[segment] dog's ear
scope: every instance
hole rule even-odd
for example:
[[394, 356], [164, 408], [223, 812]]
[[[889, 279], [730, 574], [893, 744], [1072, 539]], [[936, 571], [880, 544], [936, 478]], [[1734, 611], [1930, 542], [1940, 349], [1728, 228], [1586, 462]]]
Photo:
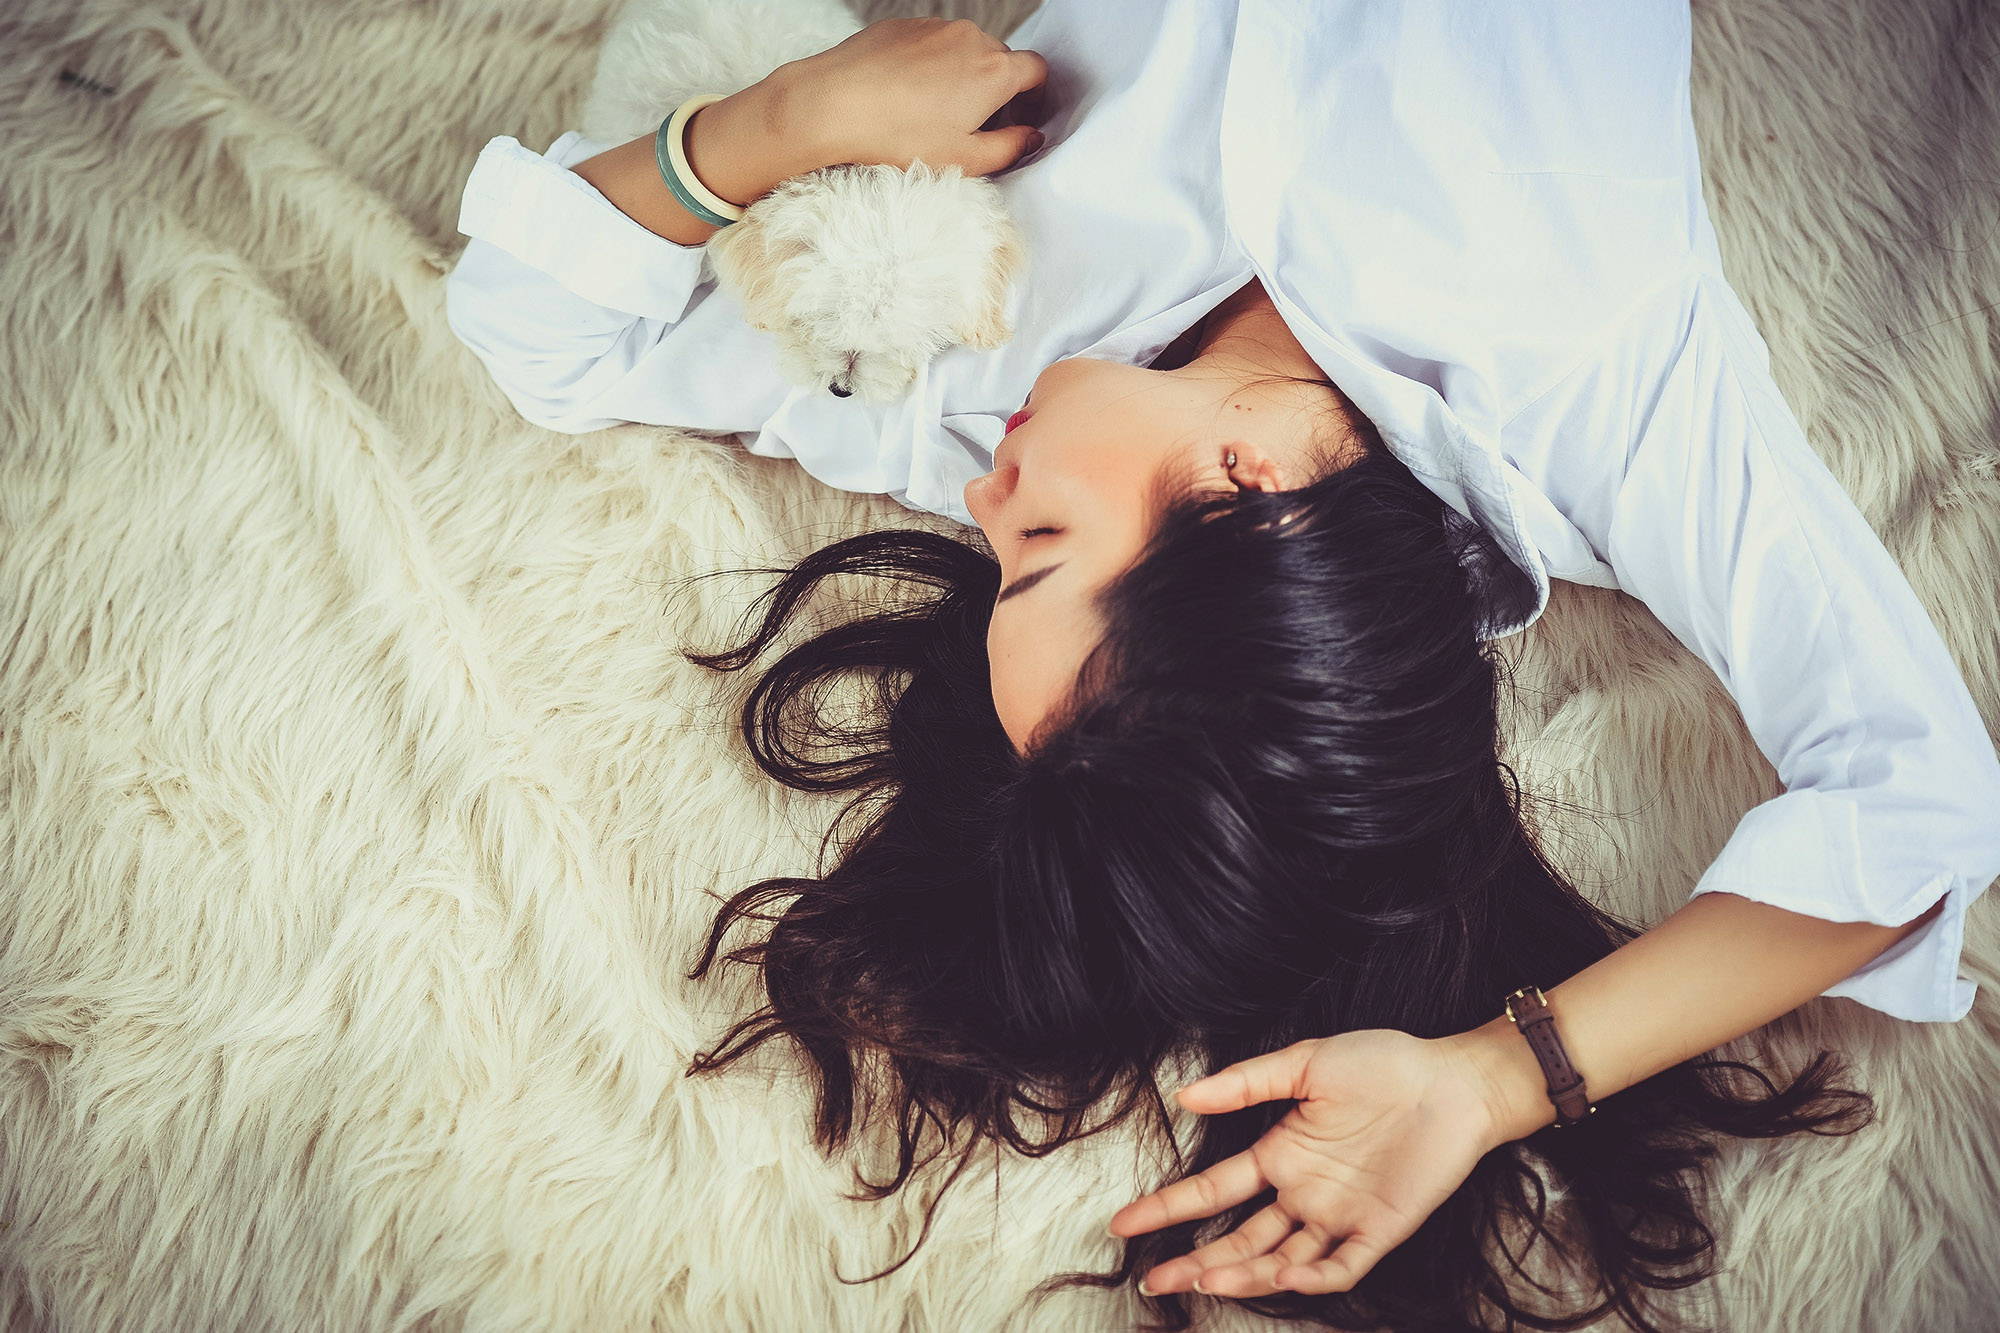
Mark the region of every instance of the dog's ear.
[[713, 233], [706, 245], [707, 255], [720, 287], [733, 293], [743, 307], [745, 322], [761, 330], [775, 332], [783, 316], [776, 287], [777, 265], [770, 253], [768, 230], [762, 226], [763, 216], [754, 206], [742, 219]]
[[1003, 229], [1001, 239], [992, 253], [986, 272], [987, 286], [975, 306], [973, 320], [952, 330], [959, 344], [980, 349], [997, 348], [1007, 343], [1014, 334], [1006, 313], [1006, 299], [1013, 280], [1025, 257], [1025, 250], [1017, 230], [1010, 225]]

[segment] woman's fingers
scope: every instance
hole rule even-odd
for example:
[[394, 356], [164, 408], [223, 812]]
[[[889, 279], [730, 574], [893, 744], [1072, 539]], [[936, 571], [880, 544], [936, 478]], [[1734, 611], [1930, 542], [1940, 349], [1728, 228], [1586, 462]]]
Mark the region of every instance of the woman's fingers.
[[1307, 1222], [1273, 1250], [1231, 1263], [1218, 1264], [1199, 1274], [1201, 1290], [1206, 1294], [1243, 1298], [1269, 1295], [1284, 1289], [1277, 1281], [1283, 1272], [1302, 1268], [1321, 1259], [1337, 1238], [1317, 1223]]
[[1278, 1282], [1280, 1273], [1311, 1264], [1325, 1255], [1334, 1239], [1322, 1226], [1308, 1222], [1271, 1252], [1252, 1256], [1234, 1263], [1220, 1264], [1199, 1274], [1200, 1289], [1206, 1294], [1243, 1298], [1269, 1295], [1283, 1289]]
[[1183, 1106], [1200, 1114], [1211, 1114], [1234, 1110], [1257, 1103], [1283, 1098], [1302, 1099], [1306, 1095], [1303, 1086], [1305, 1074], [1318, 1040], [1307, 1040], [1233, 1064], [1183, 1087], [1177, 1094]]
[[1115, 1213], [1109, 1224], [1113, 1235], [1127, 1236], [1152, 1231], [1171, 1224], [1214, 1214], [1245, 1201], [1268, 1185], [1250, 1150], [1246, 1149], [1196, 1174], [1170, 1184], [1129, 1203]]
[[1318, 1294], [1350, 1290], [1374, 1265], [1386, 1249], [1364, 1234], [1357, 1233], [1348, 1237], [1332, 1254], [1316, 1261], [1282, 1269], [1276, 1276], [1284, 1289], [1310, 1294]]
[[979, 128], [983, 131], [1015, 125], [1040, 125], [1048, 118], [1046, 85], [1039, 85], [1017, 93], [995, 111]]
[[1323, 1257], [1338, 1239], [1317, 1223], [1307, 1222], [1277, 1250], [1277, 1256], [1296, 1266], [1307, 1265]]
[[1038, 93], [1033, 103], [1039, 108], [1045, 90], [1049, 70], [1046, 58], [1036, 51], [1025, 49], [1008, 49], [1006, 59], [1006, 74], [1012, 88], [1008, 101], [1034, 91]]
[[1187, 1290], [1206, 1270], [1242, 1262], [1267, 1253], [1287, 1242], [1296, 1224], [1291, 1215], [1275, 1202], [1254, 1214], [1235, 1230], [1190, 1252], [1159, 1265], [1141, 1276], [1148, 1293], [1157, 1294]]

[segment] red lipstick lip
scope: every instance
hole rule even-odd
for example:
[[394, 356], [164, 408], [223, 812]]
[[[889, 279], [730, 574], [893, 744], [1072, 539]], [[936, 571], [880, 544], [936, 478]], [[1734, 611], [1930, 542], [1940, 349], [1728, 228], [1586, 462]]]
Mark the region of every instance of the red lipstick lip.
[[1028, 410], [1024, 409], [1016, 412], [1006, 423], [1002, 434], [1008, 433], [1027, 420], [1032, 414]]

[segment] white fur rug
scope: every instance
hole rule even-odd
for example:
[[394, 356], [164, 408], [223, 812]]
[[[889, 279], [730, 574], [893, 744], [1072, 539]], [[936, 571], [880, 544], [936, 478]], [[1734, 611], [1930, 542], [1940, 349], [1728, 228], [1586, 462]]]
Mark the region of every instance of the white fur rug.
[[[717, 892], [808, 867], [831, 806], [771, 791], [732, 744], [732, 693], [673, 652], [724, 633], [750, 587], [716, 579], [670, 597], [677, 575], [787, 557], [865, 524], [924, 522], [888, 500], [843, 495], [727, 441], [638, 426], [567, 438], [522, 423], [443, 324], [439, 280], [457, 251], [457, 195], [480, 143], [501, 132], [540, 148], [570, 125], [611, 0], [177, 0], [151, 5], [12, 0], [0, 10], [4, 368], [0, 493], [0, 1325], [12, 1329], [1075, 1330], [1131, 1327], [1137, 1298], [1082, 1290], [1023, 1305], [1039, 1278], [1111, 1259], [1103, 1221], [1152, 1179], [1120, 1139], [959, 1183], [918, 1259], [880, 1284], [842, 1285], [906, 1249], [921, 1199], [849, 1203], [849, 1164], [817, 1159], [795, 1070], [780, 1060], [693, 1082], [678, 1072], [752, 996], [744, 977], [698, 986], [680, 976]], [[2000, 190], [2000, 7], [1964, 0], [1886, 7], [1857, 0], [1704, 0], [1697, 9], [1697, 109], [1729, 271], [1761, 321], [1789, 399], [1935, 612], [1990, 718], [2000, 718]], [[1970, 1018], [1927, 1028], [1821, 1000], [1766, 1034], [1788, 1056], [1828, 1042], [1851, 1053], [1883, 1119], [1856, 1139], [1731, 1151], [1718, 1177], [1725, 1274], [1684, 1301], [1690, 1319], [1731, 1330], [1989, 1330], [2000, 1303], [2000, 901], [1973, 908], [1965, 969], [1983, 988]], [[1623, 595], [1565, 585], [1539, 627], [1507, 643], [1524, 690], [1516, 759], [1542, 791], [1620, 815], [1547, 822], [1558, 857], [1612, 905], [1653, 919], [1678, 903], [1745, 808], [1777, 789], [1712, 677]], [[957, 6], [1003, 36], [1030, 3]], [[1223, 1310], [1206, 1328], [1260, 1323]]]

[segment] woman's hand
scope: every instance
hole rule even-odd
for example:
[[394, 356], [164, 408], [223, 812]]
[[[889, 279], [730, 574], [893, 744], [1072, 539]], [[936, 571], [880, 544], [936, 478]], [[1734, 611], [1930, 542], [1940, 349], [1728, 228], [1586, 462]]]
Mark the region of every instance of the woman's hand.
[[1032, 104], [1047, 75], [1047, 62], [1033, 50], [1014, 51], [967, 19], [896, 18], [874, 22], [830, 49], [781, 66], [766, 79], [782, 91], [784, 120], [793, 133], [814, 143], [816, 156], [827, 163], [886, 164], [906, 168], [917, 158], [934, 167], [955, 163], [968, 175], [989, 175], [1007, 168], [1041, 142], [1032, 124], [1007, 124], [987, 131], [980, 128], [1011, 103]]
[[1188, 1110], [1210, 1115], [1284, 1097], [1299, 1103], [1247, 1150], [1126, 1205], [1111, 1220], [1113, 1234], [1132, 1235], [1219, 1212], [1275, 1186], [1276, 1200], [1229, 1234], [1152, 1269], [1140, 1278], [1149, 1293], [1177, 1292], [1196, 1286], [1211, 1296], [1254, 1297], [1284, 1290], [1313, 1293], [1349, 1290], [1386, 1252], [1408, 1237], [1461, 1184], [1483, 1154], [1514, 1136], [1502, 1126], [1486, 1071], [1452, 1040], [1427, 1040], [1390, 1030], [1366, 1030], [1303, 1042], [1226, 1067], [1179, 1090], [1179, 1100]]

